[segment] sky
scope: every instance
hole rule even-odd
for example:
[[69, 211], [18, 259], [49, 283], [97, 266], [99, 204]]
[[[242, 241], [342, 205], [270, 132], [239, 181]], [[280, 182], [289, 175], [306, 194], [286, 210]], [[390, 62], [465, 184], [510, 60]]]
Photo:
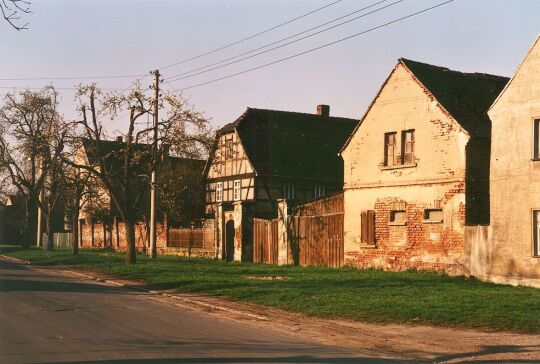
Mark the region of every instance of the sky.
[[[342, 0], [310, 15], [236, 45], [173, 67], [163, 67], [210, 51], [273, 27], [331, 3], [335, 0], [93, 0], [33, 0], [31, 6], [33, 13], [23, 19], [29, 22], [29, 30], [16, 31], [5, 22], [0, 22], [0, 79], [17, 78], [88, 77], [119, 75], [146, 75], [157, 67], [167, 81], [161, 84], [166, 92], [180, 90], [198, 111], [204, 112], [216, 127], [233, 121], [249, 107], [314, 113], [317, 104], [329, 104], [333, 116], [360, 118], [400, 57], [411, 59], [466, 72], [478, 72], [511, 76], [540, 31], [540, 0], [457, 0], [427, 12], [374, 30], [334, 45], [235, 77], [193, 88], [188, 87], [263, 65], [384, 24], [439, 3], [445, 0]], [[382, 2], [355, 16], [389, 5], [391, 6], [320, 34], [217, 70], [173, 82], [172, 76], [225, 59], [295, 34], [378, 2]], [[51, 84], [59, 88], [70, 88], [79, 83], [95, 82], [102, 88], [127, 88], [137, 77], [64, 80], [0, 80], [0, 95], [17, 90], [12, 87], [40, 87]], [[74, 90], [61, 90], [61, 111], [67, 119], [77, 118]], [[111, 133], [126, 130], [127, 120], [121, 119], [108, 123]], [[150, 85], [151, 77], [147, 76], [140, 81], [144, 87]]]

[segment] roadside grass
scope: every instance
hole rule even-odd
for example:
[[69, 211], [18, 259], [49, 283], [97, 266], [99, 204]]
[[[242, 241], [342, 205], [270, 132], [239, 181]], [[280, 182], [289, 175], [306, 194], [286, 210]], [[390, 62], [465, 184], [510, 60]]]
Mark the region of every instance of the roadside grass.
[[78, 256], [72, 256], [69, 249], [61, 249], [51, 252], [36, 248], [25, 249], [2, 245], [0, 253], [28, 261], [37, 265], [56, 265], [83, 266], [124, 278], [144, 281], [147, 289], [172, 290], [183, 292], [198, 292], [242, 300], [318, 317], [348, 319], [374, 323], [407, 323], [536, 333], [540, 333], [540, 289], [491, 284], [463, 277], [452, 277], [430, 272], [386, 272], [378, 270], [360, 270], [348, 267], [337, 269], [318, 267], [299, 267], [264, 265], [245, 263], [230, 263], [208, 259], [161, 256], [152, 261], [146, 255], [137, 255], [137, 265], [125, 265], [123, 253], [104, 250], [80, 250]]

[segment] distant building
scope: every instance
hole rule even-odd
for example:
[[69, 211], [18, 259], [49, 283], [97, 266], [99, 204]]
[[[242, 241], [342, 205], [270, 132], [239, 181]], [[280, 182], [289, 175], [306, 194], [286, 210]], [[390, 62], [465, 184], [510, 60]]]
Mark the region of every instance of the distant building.
[[[183, 158], [171, 156], [167, 152], [159, 167], [157, 179], [158, 188], [164, 187], [165, 183], [174, 185], [175, 181], [185, 181], [182, 187], [187, 189], [183, 193], [181, 203], [175, 203], [181, 211], [172, 211], [174, 216], [168, 216], [174, 225], [190, 225], [191, 221], [196, 218], [201, 219], [204, 214], [204, 189], [201, 185], [203, 171], [206, 161], [197, 159]], [[90, 214], [83, 209], [80, 216], [80, 231], [92, 233], [80, 234], [82, 246], [111, 246], [113, 239], [113, 225], [117, 226], [119, 218], [117, 211], [108, 191], [104, 188], [97, 195], [98, 205], [104, 208], [95, 215]], [[123, 168], [122, 160], [125, 146], [121, 136], [114, 140], [103, 140], [99, 142], [99, 148], [95, 148], [95, 142], [84, 138], [82, 142], [82, 147], [76, 154], [77, 163], [91, 165], [97, 165], [100, 154], [106, 156], [107, 164], [112, 181], [112, 187], [118, 186]], [[133, 145], [135, 162], [132, 167], [139, 179], [133, 182], [133, 188], [143, 188], [142, 193], [138, 201], [139, 211], [139, 221], [148, 223], [150, 185], [149, 180], [150, 173], [144, 160], [148, 157], [151, 144], [140, 144]], [[165, 214], [164, 210], [165, 202], [158, 202], [158, 220], [163, 220]], [[145, 236], [149, 231], [135, 233], [142, 237], [137, 242], [138, 249], [148, 241]], [[113, 177], [116, 172], [118, 173], [118, 181]], [[96, 223], [100, 223], [98, 229], [93, 228]], [[84, 228], [84, 223], [90, 228]], [[172, 196], [172, 202], [176, 196]]]
[[464, 73], [401, 58], [381, 88], [342, 151], [344, 162], [344, 243], [345, 263], [360, 267], [374, 267], [392, 270], [413, 269], [441, 270], [458, 274], [463, 273], [467, 262], [465, 235], [465, 225], [489, 224], [489, 200], [490, 124], [486, 111], [507, 82], [508, 78], [478, 73]]
[[217, 253], [221, 259], [251, 261], [253, 256], [252, 243], [253, 218], [275, 218], [278, 212], [277, 203], [278, 199], [286, 199], [292, 204], [320, 197], [342, 190], [343, 180], [343, 164], [338, 152], [358, 120], [330, 116], [328, 105], [318, 105], [316, 114], [311, 114], [249, 108], [234, 122], [226, 125], [217, 132], [214, 149], [205, 169], [206, 183], [206, 210], [208, 215], [215, 218], [216, 228]]
[[516, 283], [531, 283], [540, 287], [540, 36], [534, 43], [508, 84], [491, 107], [488, 113], [492, 121], [491, 176], [491, 243], [485, 248], [484, 268], [478, 274], [494, 281]]

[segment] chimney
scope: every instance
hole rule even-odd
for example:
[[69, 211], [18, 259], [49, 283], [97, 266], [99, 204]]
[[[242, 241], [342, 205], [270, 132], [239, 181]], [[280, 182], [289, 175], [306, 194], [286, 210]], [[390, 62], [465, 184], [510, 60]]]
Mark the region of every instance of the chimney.
[[123, 137], [121, 136], [117, 136], [116, 138], [116, 142], [122, 143], [123, 141]]
[[322, 105], [317, 105], [317, 115], [325, 117], [329, 117], [330, 110], [330, 106], [328, 105], [324, 105], [320, 104]]

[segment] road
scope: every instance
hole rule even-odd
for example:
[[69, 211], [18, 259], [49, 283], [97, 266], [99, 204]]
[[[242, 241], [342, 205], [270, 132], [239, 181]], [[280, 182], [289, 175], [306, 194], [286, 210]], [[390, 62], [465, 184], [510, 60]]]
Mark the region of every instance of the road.
[[349, 352], [339, 348], [302, 340], [276, 331], [264, 330], [237, 320], [222, 319], [153, 299], [144, 293], [113, 286], [58, 276], [39, 269], [0, 260], [0, 363], [9, 363], [223, 363], [389, 363], [397, 360], [368, 357], [373, 353]]

